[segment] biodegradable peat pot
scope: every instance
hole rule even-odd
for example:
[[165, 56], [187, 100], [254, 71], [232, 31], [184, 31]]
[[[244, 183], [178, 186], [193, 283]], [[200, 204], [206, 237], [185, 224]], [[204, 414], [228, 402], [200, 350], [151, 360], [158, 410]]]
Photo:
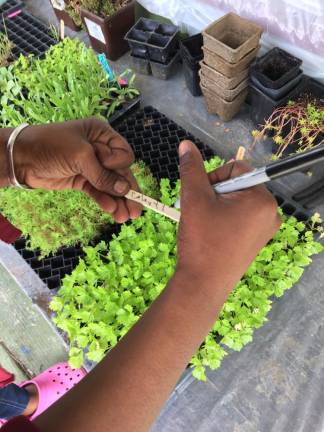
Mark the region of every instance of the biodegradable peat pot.
[[92, 48], [99, 53], [105, 53], [108, 59], [112, 60], [116, 60], [129, 50], [127, 41], [124, 38], [129, 29], [133, 26], [135, 19], [135, 2], [133, 1], [124, 7], [123, 7], [110, 17], [102, 18], [86, 10], [81, 10], [81, 16], [89, 35]]
[[200, 62], [201, 70], [205, 77], [213, 81], [219, 83], [217, 84], [225, 89], [230, 90], [234, 88], [241, 82], [248, 77], [249, 73], [249, 69], [247, 68], [242, 71], [235, 76], [231, 78], [224, 75], [207, 65], [202, 61]]
[[244, 56], [238, 63], [234, 64], [229, 63], [219, 56], [215, 54], [211, 51], [204, 47], [203, 46], [204, 58], [204, 63], [229, 78], [233, 78], [247, 68], [254, 59], [259, 49], [259, 45], [257, 47]]
[[255, 75], [253, 72], [254, 70], [254, 66], [253, 66], [250, 71], [250, 77], [251, 83], [262, 91], [262, 92], [270, 97], [275, 100], [279, 100], [280, 99], [290, 92], [293, 88], [295, 88], [300, 81], [301, 81], [303, 74], [302, 70], [300, 68], [298, 75], [293, 79], [289, 81], [279, 89], [275, 89], [269, 88], [263, 85]]
[[228, 102], [223, 99], [214, 92], [201, 85], [202, 92], [205, 98], [208, 112], [211, 114], [217, 114], [224, 122], [231, 120], [239, 111], [247, 95], [248, 91], [249, 90], [245, 89], [232, 101]]
[[256, 61], [252, 72], [255, 77], [259, 80], [261, 84], [268, 88], [275, 89], [279, 89], [298, 75], [300, 71], [300, 67], [302, 63], [300, 59], [277, 47], [275, 47]]
[[70, 16], [64, 9], [69, 3], [69, 0], [65, 0], [65, 2], [60, 1], [56, 0], [51, 0], [51, 3], [55, 14], [59, 22], [63, 19], [65, 26], [76, 32], [80, 31], [81, 30], [81, 26], [76, 25], [72, 18]]
[[204, 47], [213, 52], [230, 63], [237, 63], [247, 54], [258, 46], [263, 29], [258, 25], [233, 13], [228, 13], [218, 20], [208, 26], [203, 33], [204, 43]]
[[234, 100], [242, 91], [248, 87], [248, 83], [249, 81], [247, 77], [233, 89], [229, 89], [223, 88], [224, 87], [218, 85], [218, 83], [212, 80], [211, 80], [204, 75], [203, 71], [200, 71], [199, 73], [201, 85], [206, 88], [215, 93], [219, 96], [226, 101], [230, 102]]

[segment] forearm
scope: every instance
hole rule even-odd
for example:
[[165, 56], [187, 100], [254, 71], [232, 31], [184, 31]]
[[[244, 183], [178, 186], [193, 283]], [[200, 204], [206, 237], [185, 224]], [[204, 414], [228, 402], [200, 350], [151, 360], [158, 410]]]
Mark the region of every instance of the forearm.
[[[41, 430], [49, 432], [56, 430], [73, 432], [87, 430], [97, 431], [132, 432], [147, 431], [174, 387], [180, 375], [214, 323], [230, 289], [235, 285], [234, 280], [225, 280], [220, 274], [219, 287], [201, 280], [194, 280], [181, 274], [176, 274], [160, 297], [155, 302], [142, 318], [107, 357], [80, 384], [45, 414], [36, 421]], [[221, 283], [229, 284], [225, 290]]]
[[6, 128], [8, 129], [0, 129], [0, 187], [5, 187], [9, 185], [9, 177], [8, 162], [8, 158], [6, 150], [6, 147], [11, 131], [12, 133], [12, 129]]

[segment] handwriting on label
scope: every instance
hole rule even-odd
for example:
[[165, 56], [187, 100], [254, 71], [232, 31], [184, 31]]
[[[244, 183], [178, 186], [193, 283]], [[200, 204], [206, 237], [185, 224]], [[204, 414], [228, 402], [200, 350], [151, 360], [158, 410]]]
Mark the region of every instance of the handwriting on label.
[[137, 202], [148, 208], [149, 208], [170, 218], [173, 220], [178, 222], [180, 218], [180, 214], [177, 210], [166, 205], [152, 198], [142, 194], [139, 192], [132, 190], [131, 189], [125, 197], [129, 199]]

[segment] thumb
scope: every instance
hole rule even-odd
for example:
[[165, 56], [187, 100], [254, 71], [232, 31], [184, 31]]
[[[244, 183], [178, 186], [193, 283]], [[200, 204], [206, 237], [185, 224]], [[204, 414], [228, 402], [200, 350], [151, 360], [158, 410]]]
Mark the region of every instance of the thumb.
[[182, 141], [179, 147], [180, 167], [181, 189], [181, 208], [189, 204], [191, 206], [195, 205], [195, 202], [200, 201], [201, 197], [207, 195], [211, 197], [213, 194], [208, 176], [205, 170], [202, 157], [197, 147], [190, 141]]
[[116, 171], [107, 169], [100, 163], [94, 151], [91, 148], [91, 152], [87, 155], [87, 159], [81, 168], [83, 177], [97, 190], [103, 192], [113, 195], [118, 196], [122, 196], [126, 194], [130, 189], [130, 185], [126, 178], [118, 174]]

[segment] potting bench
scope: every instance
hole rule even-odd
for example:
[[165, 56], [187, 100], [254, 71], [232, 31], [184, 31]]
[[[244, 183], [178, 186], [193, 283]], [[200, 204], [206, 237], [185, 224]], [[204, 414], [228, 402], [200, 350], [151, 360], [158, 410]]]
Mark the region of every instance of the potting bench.
[[[314, 257], [313, 265], [307, 269], [301, 281], [274, 304], [269, 317], [269, 323], [255, 332], [254, 340], [239, 353], [233, 353], [226, 358], [220, 369], [207, 373], [207, 383], [199, 382], [187, 375], [170, 399], [153, 428], [153, 432], [231, 432], [235, 430], [242, 432], [282, 432], [310, 431], [318, 432], [322, 430], [324, 371], [322, 367], [324, 358], [323, 314], [324, 300], [324, 272], [323, 259], [321, 255]], [[51, 293], [13, 248], [0, 244], [0, 257], [1, 309], [1, 331], [2, 339], [23, 365], [33, 374], [51, 363], [66, 357], [65, 342], [51, 324], [46, 313], [46, 306]], [[216, 153], [225, 158], [232, 158], [240, 144], [248, 148], [251, 143], [251, 131], [254, 127], [249, 119], [248, 108], [244, 108], [237, 118], [225, 124], [216, 117], [207, 114], [203, 99], [193, 97], [186, 89], [182, 74], [178, 73], [172, 80], [164, 82], [151, 77], [139, 75], [137, 82], [142, 93], [143, 105], [152, 105], [197, 138], [214, 149]], [[45, 19], [49, 17], [55, 22], [50, 4], [41, 0], [26, 0], [32, 11]], [[280, 184], [281, 192], [290, 195], [297, 191], [299, 184], [305, 186], [305, 174], [296, 174], [287, 182]], [[265, 142], [264, 146], [258, 146], [254, 155], [254, 165], [261, 165], [268, 150], [272, 151], [270, 142]], [[129, 56], [125, 55], [114, 66], [121, 70], [129, 65]], [[309, 178], [309, 185], [315, 180]], [[316, 210], [324, 210], [324, 205]]]

